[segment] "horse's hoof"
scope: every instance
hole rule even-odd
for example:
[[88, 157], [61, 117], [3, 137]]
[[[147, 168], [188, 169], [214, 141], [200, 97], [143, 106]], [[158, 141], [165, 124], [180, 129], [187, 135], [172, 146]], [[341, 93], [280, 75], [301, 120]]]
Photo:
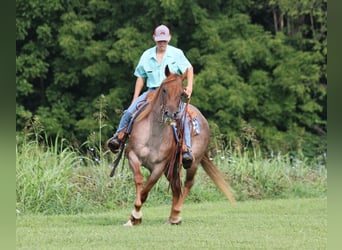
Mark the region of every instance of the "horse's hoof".
[[122, 225], [125, 227], [137, 226], [141, 224], [142, 219], [140, 218], [141, 219], [136, 219], [132, 217], [130, 218], [129, 219], [125, 224]]
[[182, 222], [182, 218], [180, 217], [176, 220], [169, 219], [167, 223], [167, 224], [172, 225], [180, 225]]
[[123, 224], [123, 226], [136, 226], [141, 224], [142, 220], [142, 218], [138, 219], [137, 219], [132, 216], [131, 216], [127, 222], [128, 223]]
[[133, 226], [140, 225], [142, 221], [142, 214], [141, 210], [140, 212], [135, 212], [137, 211], [133, 210], [131, 215], [127, 223], [126, 223], [122, 226]]
[[133, 226], [133, 224], [131, 220], [130, 219], [126, 222], [128, 223], [123, 224], [123, 226], [128, 227]]

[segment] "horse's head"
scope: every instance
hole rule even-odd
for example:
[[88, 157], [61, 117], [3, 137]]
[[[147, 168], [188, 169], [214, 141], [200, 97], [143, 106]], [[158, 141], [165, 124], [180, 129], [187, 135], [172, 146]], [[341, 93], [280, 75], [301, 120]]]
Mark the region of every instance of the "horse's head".
[[[143, 119], [151, 113], [161, 116], [157, 119], [164, 123], [170, 123], [179, 118], [180, 118], [180, 115], [182, 99], [185, 100], [187, 97], [184, 91], [183, 82], [186, 76], [187, 72], [182, 75], [171, 73], [167, 65], [165, 69], [165, 74], [167, 77], [153, 95], [149, 105], [148, 105], [135, 120], [138, 121]], [[153, 109], [156, 112], [152, 112]]]
[[161, 105], [162, 106], [161, 113], [163, 122], [168, 123], [180, 118], [181, 105], [182, 99], [186, 98], [186, 95], [184, 91], [183, 82], [186, 76], [186, 72], [181, 75], [175, 74], [170, 72], [167, 65], [165, 69], [165, 74], [167, 77], [162, 83], [159, 88], [159, 93]]

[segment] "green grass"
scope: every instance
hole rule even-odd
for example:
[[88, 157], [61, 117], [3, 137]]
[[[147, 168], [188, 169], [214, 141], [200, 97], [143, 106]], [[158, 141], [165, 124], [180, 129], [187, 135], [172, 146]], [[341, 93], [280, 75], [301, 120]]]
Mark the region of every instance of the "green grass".
[[16, 249], [110, 249], [244, 249], [327, 249], [327, 198], [313, 198], [301, 199], [296, 199], [249, 201], [239, 202], [234, 206], [225, 201], [202, 203], [185, 203], [182, 214], [183, 222], [180, 226], [171, 226], [165, 224], [169, 214], [170, 206], [143, 207], [143, 221], [141, 225], [136, 227], [123, 227], [122, 224], [126, 222], [131, 210], [130, 208], [122, 209], [116, 209], [110, 212], [94, 214], [64, 215], [53, 215], [52, 216], [17, 214]]

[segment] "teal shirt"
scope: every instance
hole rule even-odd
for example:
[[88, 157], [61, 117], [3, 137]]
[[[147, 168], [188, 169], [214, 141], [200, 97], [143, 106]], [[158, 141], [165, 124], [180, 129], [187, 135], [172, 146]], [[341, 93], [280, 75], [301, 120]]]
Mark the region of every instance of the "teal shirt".
[[156, 52], [156, 46], [146, 50], [142, 55], [136, 68], [134, 74], [137, 78], [138, 77], [146, 78], [146, 84], [148, 88], [155, 87], [159, 87], [163, 80], [166, 78], [165, 73], [165, 68], [168, 64], [170, 72], [180, 74], [185, 73], [186, 69], [192, 66], [188, 59], [185, 56], [182, 50], [168, 44], [161, 64], [157, 63]]

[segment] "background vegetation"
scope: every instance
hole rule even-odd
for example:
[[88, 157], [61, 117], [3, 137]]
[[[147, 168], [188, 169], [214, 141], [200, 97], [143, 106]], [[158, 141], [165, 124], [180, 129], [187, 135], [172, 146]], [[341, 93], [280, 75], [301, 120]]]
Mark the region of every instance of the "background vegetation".
[[[157, 1], [153, 0], [128, 0], [124, 1], [90, 0], [71, 1], [59, 0], [16, 0], [16, 35], [17, 132], [21, 143], [26, 131], [39, 122], [44, 129], [45, 139], [53, 141], [57, 138], [66, 138], [71, 145], [85, 154], [90, 147], [102, 154], [104, 140], [111, 136], [118, 123], [121, 113], [131, 101], [135, 81], [133, 71], [142, 52], [153, 44], [152, 33], [155, 26], [163, 23], [171, 27], [172, 37], [171, 44], [183, 49], [195, 68], [195, 86], [191, 103], [199, 107], [210, 123], [214, 140], [213, 152], [231, 148], [243, 154], [242, 150], [260, 148], [264, 155], [287, 155], [291, 157], [302, 155], [309, 158], [324, 157], [326, 151], [327, 85], [326, 67], [327, 59], [327, 0], [250, 0], [246, 1], [230, 0], [226, 1], [178, 0]], [[253, 131], [253, 137], [249, 137], [247, 131]]]
[[[280, 247], [294, 249], [327, 248], [327, 177], [326, 154], [327, 112], [327, 0], [209, 0], [130, 0], [120, 1], [98, 0], [16, 0], [16, 101], [17, 134], [16, 139], [16, 249], [78, 249], [82, 248], [101, 249], [159, 249], [161, 245], [165, 248], [212, 249], [244, 248], [276, 249]], [[172, 33], [171, 44], [181, 48], [194, 66], [195, 84], [192, 101], [203, 113], [209, 121], [212, 135], [209, 151], [213, 161], [231, 183], [237, 202], [235, 207], [230, 205], [200, 167], [195, 184], [184, 205], [182, 227], [164, 227], [170, 209], [171, 193], [164, 177], [154, 186], [144, 207], [144, 226], [128, 230], [122, 228], [134, 202], [135, 190], [131, 172], [125, 160], [121, 162], [114, 177], [110, 178], [113, 156], [103, 145], [115, 130], [122, 112], [131, 101], [135, 81], [133, 71], [142, 52], [153, 45], [152, 34], [154, 27], [162, 23], [169, 25]]]
[[[112, 155], [108, 150], [99, 155], [90, 150], [87, 155], [76, 150], [65, 139], [57, 138], [53, 141], [47, 140], [42, 130], [41, 133], [27, 133], [25, 137], [17, 137], [16, 160], [16, 174], [17, 212], [25, 214], [67, 214], [94, 213], [122, 208], [131, 207], [135, 198], [135, 187], [132, 174], [128, 166], [127, 160], [122, 160], [113, 178], [108, 177], [112, 167]], [[240, 202], [250, 199], [268, 199], [291, 198], [326, 197], [327, 193], [327, 173], [325, 158], [317, 158], [311, 160], [303, 156], [299, 158], [280, 154], [265, 158], [258, 149], [249, 154], [243, 154], [231, 148], [222, 151], [217, 151], [213, 160], [218, 168], [223, 172], [233, 189], [236, 200]], [[226, 199], [200, 167], [196, 177], [194, 186], [187, 199], [186, 203], [214, 202]], [[150, 193], [146, 206], [153, 206], [170, 204], [172, 197], [166, 178], [162, 177]], [[143, 169], [143, 175], [147, 176], [148, 172]]]

